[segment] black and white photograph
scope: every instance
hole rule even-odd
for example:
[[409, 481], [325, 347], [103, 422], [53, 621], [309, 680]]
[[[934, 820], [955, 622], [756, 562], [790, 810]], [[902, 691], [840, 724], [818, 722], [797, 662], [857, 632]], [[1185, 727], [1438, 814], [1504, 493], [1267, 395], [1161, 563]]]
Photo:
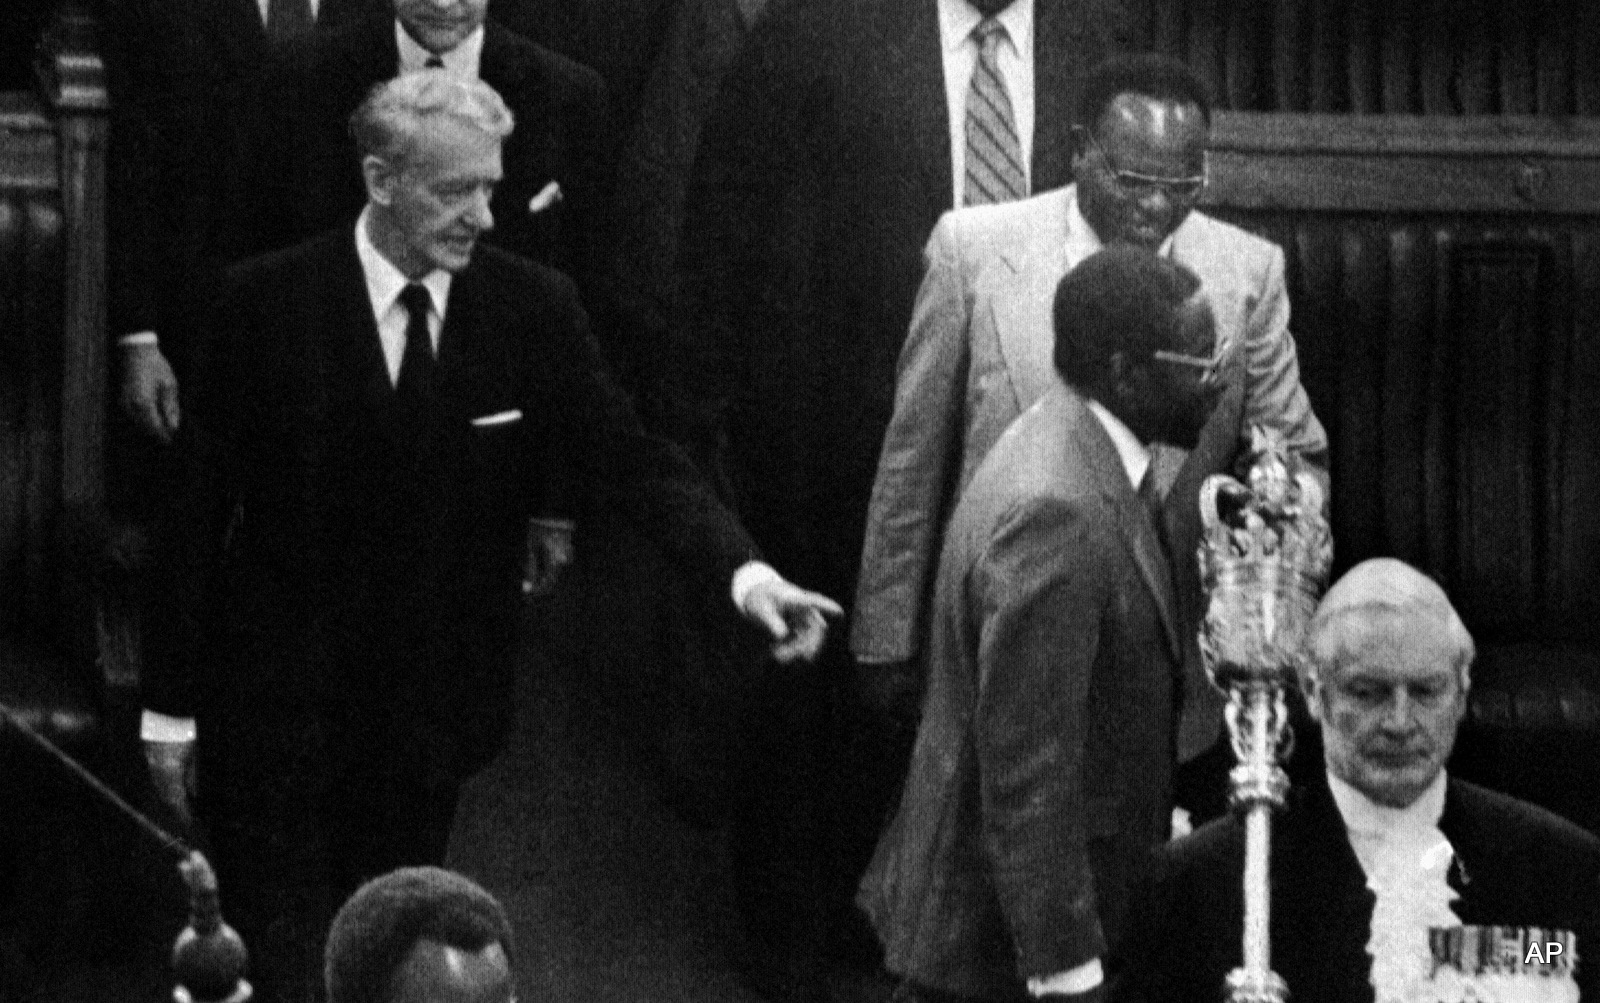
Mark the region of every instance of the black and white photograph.
[[0, 1003], [1600, 1003], [1600, 6], [1574, 0], [9, 0], [0, 9]]

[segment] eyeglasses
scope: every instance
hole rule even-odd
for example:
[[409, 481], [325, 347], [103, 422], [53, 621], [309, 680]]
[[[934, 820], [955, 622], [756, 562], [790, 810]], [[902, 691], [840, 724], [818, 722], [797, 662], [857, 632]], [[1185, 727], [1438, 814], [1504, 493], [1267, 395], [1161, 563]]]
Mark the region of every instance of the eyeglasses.
[[1224, 360], [1223, 350], [1219, 347], [1218, 351], [1210, 357], [1201, 357], [1164, 350], [1156, 350], [1151, 354], [1154, 360], [1183, 366], [1199, 370], [1199, 379], [1202, 385], [1210, 385], [1218, 380]]
[[1129, 198], [1142, 199], [1161, 191], [1174, 201], [1188, 201], [1197, 198], [1207, 183], [1209, 159], [1207, 153], [1202, 152], [1202, 168], [1200, 174], [1186, 177], [1162, 177], [1119, 169], [1109, 154], [1100, 143], [1091, 129], [1079, 127], [1090, 143], [1101, 155], [1118, 188]]

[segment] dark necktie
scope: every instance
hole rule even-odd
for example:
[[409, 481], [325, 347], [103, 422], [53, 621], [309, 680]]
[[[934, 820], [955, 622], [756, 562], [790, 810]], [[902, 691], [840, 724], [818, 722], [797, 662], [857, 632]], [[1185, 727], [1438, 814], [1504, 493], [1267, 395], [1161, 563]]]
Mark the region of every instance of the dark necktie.
[[969, 4], [980, 12], [986, 18], [993, 17], [1011, 5], [1012, 0], [969, 0]]
[[424, 64], [424, 68], [429, 69], [442, 69], [445, 65], [442, 57], [437, 54], [432, 54], [426, 60]]
[[315, 25], [310, 0], [268, 0], [265, 28], [268, 39], [275, 44], [287, 43], [310, 30]]
[[972, 32], [980, 51], [970, 81], [965, 104], [965, 158], [963, 200], [964, 205], [992, 204], [1024, 198], [1028, 193], [1020, 143], [1011, 101], [998, 65], [997, 48], [1005, 33], [1004, 26], [992, 17], [985, 17]]
[[398, 299], [408, 312], [405, 343], [397, 385], [397, 395], [402, 401], [414, 406], [424, 401], [431, 395], [435, 362], [427, 320], [432, 299], [426, 287], [417, 283], [410, 283], [402, 291]]
[[1156, 485], [1155, 464], [1152, 456], [1152, 461], [1148, 466], [1137, 488], [1137, 495], [1145, 507], [1157, 536], [1165, 548], [1166, 538], [1164, 516], [1164, 506], [1165, 498]]

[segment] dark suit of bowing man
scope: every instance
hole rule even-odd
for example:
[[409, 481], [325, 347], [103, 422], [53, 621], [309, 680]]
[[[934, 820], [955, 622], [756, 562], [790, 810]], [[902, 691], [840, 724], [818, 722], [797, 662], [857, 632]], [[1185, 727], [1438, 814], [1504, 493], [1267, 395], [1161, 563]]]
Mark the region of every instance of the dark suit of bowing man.
[[753, 544], [676, 448], [643, 433], [626, 398], [606, 375], [571, 283], [563, 275], [476, 242], [493, 221], [487, 205], [512, 117], [491, 87], [428, 70], [388, 82], [353, 117], [370, 199], [357, 224], [239, 266], [228, 278], [212, 327], [218, 337], [195, 412], [181, 429], [187, 486], [166, 530], [147, 644], [146, 727], [154, 781], [178, 811], [187, 811], [183, 776], [198, 727], [200, 809], [212, 832], [231, 917], [253, 947], [265, 997], [297, 999], [317, 982], [319, 942], [333, 908], [363, 880], [397, 866], [442, 862], [461, 781], [493, 756], [508, 725], [524, 528], [539, 482], [565, 467], [586, 488], [615, 494], [710, 584], [773, 634], [779, 660], [816, 655], [833, 602], [794, 587], [754, 558]]
[[1098, 998], [1105, 974], [1102, 957], [1118, 944], [1130, 884], [1168, 830], [1184, 654], [1170, 562], [1163, 552], [1151, 506], [1134, 487], [1148, 478], [1151, 442], [1192, 448], [1220, 394], [1212, 312], [1193, 273], [1146, 250], [1117, 246], [1094, 255], [1062, 279], [1054, 303], [1058, 381], [1003, 434], [977, 470], [952, 515], [938, 572], [926, 694], [908, 778], [898, 809], [863, 880], [859, 898], [884, 943], [888, 969], [903, 980], [900, 1003], [1015, 1000], [1034, 995]]

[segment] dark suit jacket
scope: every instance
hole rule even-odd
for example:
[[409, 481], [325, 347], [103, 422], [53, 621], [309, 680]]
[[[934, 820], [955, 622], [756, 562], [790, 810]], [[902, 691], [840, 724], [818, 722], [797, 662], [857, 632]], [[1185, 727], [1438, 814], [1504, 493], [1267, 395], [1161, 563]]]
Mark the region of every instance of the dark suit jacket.
[[[189, 480], [167, 526], [147, 636], [146, 702], [153, 710], [202, 716], [224, 704], [263, 715], [292, 702], [374, 699], [420, 687], [469, 771], [495, 752], [506, 721], [526, 519], [539, 482], [567, 465], [578, 480], [649, 521], [668, 549], [705, 575], [723, 603], [729, 575], [754, 552], [751, 543], [679, 450], [642, 432], [628, 402], [606, 376], [571, 284], [563, 275], [482, 245], [452, 287], [439, 349], [434, 409], [420, 420], [407, 421], [390, 386], [350, 226], [294, 248], [244, 263], [231, 275], [213, 323], [219, 339], [195, 406], [179, 432]], [[520, 420], [473, 424], [472, 419], [515, 412]]]
[[[680, 254], [680, 299], [674, 325], [687, 434], [709, 449], [725, 445], [725, 469], [753, 534], [792, 574], [843, 600], [852, 594], [875, 464], [893, 402], [895, 364], [921, 273], [920, 253], [937, 218], [953, 201], [949, 130], [935, 0], [796, 0], [775, 6], [758, 21], [704, 126], [687, 196]], [[1069, 181], [1069, 125], [1077, 75], [1126, 40], [1129, 20], [1116, 0], [1039, 0], [1035, 9], [1036, 118], [1031, 181], [1040, 191]]]
[[888, 970], [936, 990], [988, 999], [1017, 996], [1026, 977], [1052, 975], [1101, 956], [1119, 939], [1129, 887], [1168, 828], [1181, 657], [1172, 580], [1150, 513], [1137, 496], [1106, 432], [1076, 393], [1060, 383], [1013, 423], [977, 471], [950, 521], [936, 592], [928, 687], [912, 762], [897, 816], [883, 837], [858, 897], [885, 943]]
[[[270, 202], [253, 167], [261, 161], [262, 81], [275, 60], [255, 0], [111, 0], [106, 9], [108, 60], [112, 93], [112, 122], [109, 269], [113, 337], [148, 328], [159, 332], [164, 353], [182, 370], [187, 359], [191, 331], [200, 320], [223, 267], [280, 244], [273, 214], [281, 207]], [[323, 33], [387, 5], [386, 0], [323, 0], [316, 30]]]
[[[1584, 1000], [1600, 992], [1600, 840], [1545, 810], [1463, 781], [1450, 779], [1440, 826], [1459, 859], [1448, 875], [1460, 898], [1452, 907], [1465, 924], [1553, 927], [1577, 932], [1580, 957], [1578, 980]], [[1324, 776], [1291, 792], [1291, 808], [1274, 817], [1272, 839], [1271, 953], [1273, 969], [1286, 980], [1292, 998], [1303, 1003], [1358, 1003], [1373, 1000], [1367, 944], [1374, 902]], [[1243, 830], [1235, 818], [1221, 819], [1164, 848], [1149, 886], [1143, 890], [1120, 986], [1112, 996], [1130, 1001], [1215, 1003], [1227, 972], [1241, 964]]]
[[[480, 78], [498, 92], [515, 118], [515, 128], [502, 149], [504, 178], [490, 203], [496, 226], [486, 237], [489, 242], [570, 274], [589, 297], [591, 249], [602, 221], [599, 206], [606, 188], [605, 86], [596, 72], [489, 21], [481, 51]], [[297, 137], [285, 145], [287, 189], [284, 194], [301, 236], [318, 233], [357, 213], [366, 200], [359, 159], [348, 131], [348, 119], [375, 84], [395, 77], [399, 64], [393, 15], [370, 17], [313, 41], [289, 58], [286, 78], [275, 83], [274, 91], [293, 96], [283, 101], [285, 136]], [[563, 199], [538, 213], [529, 213], [529, 202], [552, 181], [559, 183]]]

